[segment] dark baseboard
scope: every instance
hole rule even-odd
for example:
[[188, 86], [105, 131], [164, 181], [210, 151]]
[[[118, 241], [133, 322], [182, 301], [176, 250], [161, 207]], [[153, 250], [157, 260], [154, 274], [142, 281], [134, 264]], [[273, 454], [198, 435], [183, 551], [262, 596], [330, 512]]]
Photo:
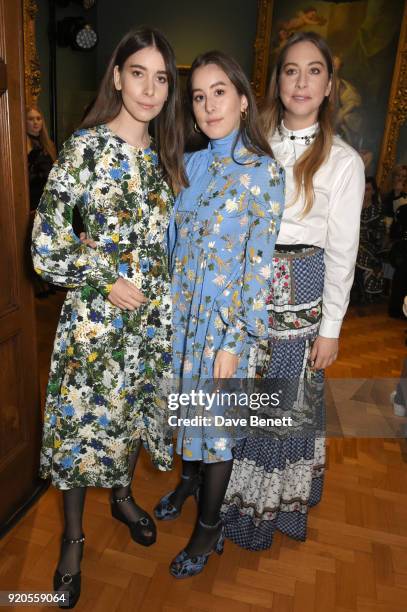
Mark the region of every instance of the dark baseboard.
[[46, 491], [50, 485], [50, 481], [46, 480], [39, 480], [36, 487], [31, 495], [25, 502], [6, 522], [0, 525], [0, 539], [4, 537], [19, 521]]

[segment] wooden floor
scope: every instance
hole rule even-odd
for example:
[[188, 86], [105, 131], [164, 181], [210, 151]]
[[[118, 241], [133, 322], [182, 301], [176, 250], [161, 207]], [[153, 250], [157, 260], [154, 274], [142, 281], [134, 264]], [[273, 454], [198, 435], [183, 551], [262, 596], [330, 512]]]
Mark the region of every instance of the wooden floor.
[[[110, 518], [107, 490], [90, 490], [85, 515], [86, 548], [82, 565], [83, 587], [81, 600], [76, 609], [90, 611], [171, 611], [302, 612], [407, 612], [407, 470], [405, 441], [388, 439], [330, 439], [328, 449], [328, 466], [323, 501], [310, 512], [308, 538], [303, 544], [277, 534], [271, 551], [249, 553], [227, 541], [222, 558], [211, 558], [205, 571], [193, 580], [177, 581], [168, 574], [168, 562], [185, 544], [195, 519], [195, 503], [189, 499], [179, 520], [159, 524], [158, 543], [150, 548], [144, 548], [131, 542], [126, 527]], [[0, 543], [0, 590], [48, 591], [51, 587], [51, 579], [58, 556], [61, 527], [61, 507], [58, 493], [50, 488], [39, 502]], [[330, 377], [398, 377], [406, 349], [404, 342], [406, 322], [388, 319], [383, 305], [356, 310], [351, 309], [344, 325], [339, 359], [329, 372]], [[177, 473], [156, 473], [143, 454], [136, 471], [134, 495], [150, 511], [158, 498], [176, 483]], [[42, 362], [42, 386], [46, 381], [49, 354], [62, 295], [38, 303], [39, 349]]]

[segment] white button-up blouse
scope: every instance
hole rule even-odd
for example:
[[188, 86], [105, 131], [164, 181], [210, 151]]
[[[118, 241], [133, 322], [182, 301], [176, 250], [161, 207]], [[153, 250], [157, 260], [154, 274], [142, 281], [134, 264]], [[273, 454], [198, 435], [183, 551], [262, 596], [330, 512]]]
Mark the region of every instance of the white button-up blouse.
[[[339, 137], [335, 136], [329, 157], [314, 176], [313, 182], [315, 196], [312, 208], [303, 218], [304, 198], [303, 194], [294, 202], [295, 187], [293, 175], [293, 168], [296, 161], [309, 146], [306, 141], [297, 138], [313, 135], [318, 128], [318, 123], [298, 131], [289, 131], [282, 122], [280, 134], [277, 130], [271, 139], [270, 143], [276, 158], [286, 170], [286, 203], [277, 242], [286, 245], [305, 244], [317, 246], [324, 249], [325, 271], [322, 318], [319, 335], [334, 338], [339, 337], [342, 321], [348, 306], [359, 242], [360, 217], [365, 187], [364, 165], [359, 154]], [[289, 139], [293, 134], [297, 139]]]

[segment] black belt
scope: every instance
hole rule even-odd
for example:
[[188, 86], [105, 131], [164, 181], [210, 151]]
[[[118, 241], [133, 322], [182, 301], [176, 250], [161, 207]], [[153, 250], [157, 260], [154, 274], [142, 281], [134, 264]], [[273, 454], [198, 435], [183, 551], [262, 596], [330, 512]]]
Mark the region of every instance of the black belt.
[[281, 252], [299, 251], [303, 249], [310, 248], [315, 248], [315, 245], [299, 244], [288, 245], [286, 244], [276, 244], [275, 246], [275, 250]]

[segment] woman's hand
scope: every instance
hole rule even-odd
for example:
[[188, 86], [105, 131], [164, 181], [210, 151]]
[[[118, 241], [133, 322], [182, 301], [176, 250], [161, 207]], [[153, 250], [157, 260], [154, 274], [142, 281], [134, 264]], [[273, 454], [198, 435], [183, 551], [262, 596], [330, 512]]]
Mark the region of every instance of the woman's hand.
[[79, 237], [81, 242], [87, 246], [91, 247], [92, 248], [96, 248], [97, 244], [96, 242], [92, 240], [87, 238], [87, 234], [85, 232], [81, 232]]
[[319, 336], [315, 339], [309, 357], [313, 369], [324, 369], [330, 366], [336, 359], [338, 355], [338, 338], [330, 338]]
[[[134, 311], [137, 308], [147, 303], [148, 300], [145, 298], [144, 294], [131, 283], [123, 278], [119, 278], [114, 284], [110, 293], [109, 294], [107, 299], [115, 306], [124, 310]], [[94, 240], [88, 239], [85, 232], [81, 232], [79, 238], [82, 243], [92, 248], [96, 248], [97, 244]]]
[[223, 378], [232, 378], [236, 372], [239, 360], [239, 357], [227, 351], [221, 349], [217, 353], [215, 360], [214, 367], [214, 378], [215, 380]]
[[125, 279], [120, 277], [114, 284], [107, 298], [113, 305], [125, 310], [133, 311], [143, 305], [148, 301], [144, 294], [131, 283]]

